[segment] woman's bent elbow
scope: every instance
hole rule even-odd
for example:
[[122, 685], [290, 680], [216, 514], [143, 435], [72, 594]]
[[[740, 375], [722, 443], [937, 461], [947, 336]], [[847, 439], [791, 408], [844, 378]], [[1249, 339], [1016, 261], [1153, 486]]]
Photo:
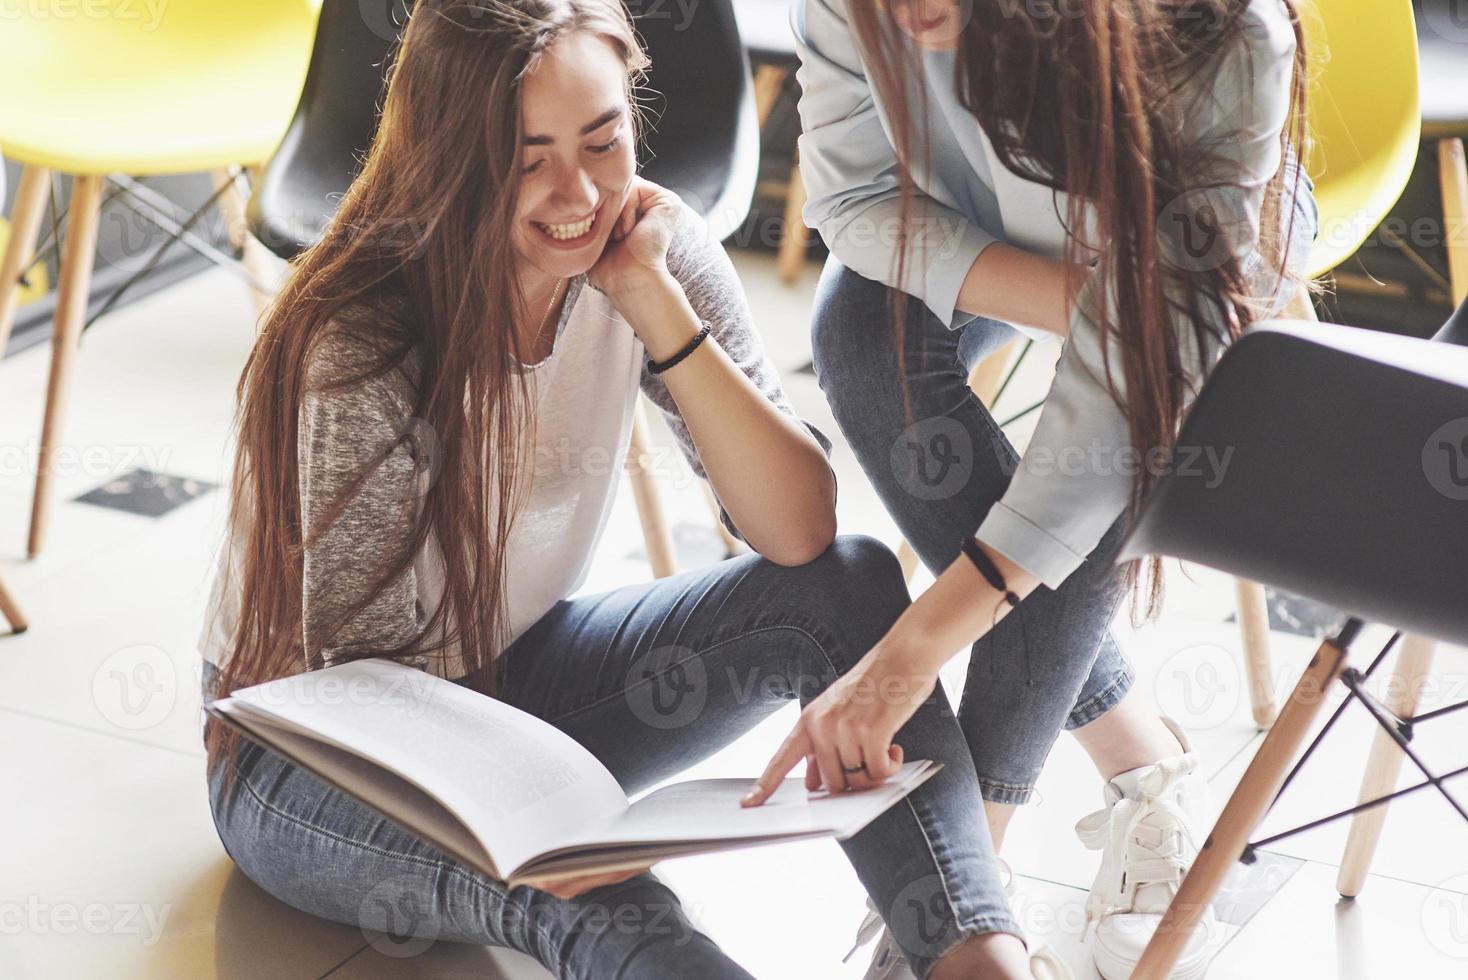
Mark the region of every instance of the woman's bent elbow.
[[774, 563], [789, 567], [796, 567], [810, 563], [820, 556], [831, 546], [836, 536], [836, 518], [833, 511], [811, 522], [798, 533], [784, 536], [781, 541], [774, 543], [771, 547], [759, 549], [761, 555]]

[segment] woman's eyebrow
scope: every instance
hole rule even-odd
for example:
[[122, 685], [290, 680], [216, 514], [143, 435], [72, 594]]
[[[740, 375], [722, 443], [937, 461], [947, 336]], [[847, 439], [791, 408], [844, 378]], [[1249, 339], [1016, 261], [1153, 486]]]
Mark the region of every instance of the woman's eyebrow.
[[[624, 107], [614, 107], [603, 112], [590, 122], [580, 128], [580, 135], [586, 135], [596, 130], [622, 115]], [[544, 135], [526, 135], [523, 141], [524, 145], [547, 145], [555, 142], [552, 137]]]

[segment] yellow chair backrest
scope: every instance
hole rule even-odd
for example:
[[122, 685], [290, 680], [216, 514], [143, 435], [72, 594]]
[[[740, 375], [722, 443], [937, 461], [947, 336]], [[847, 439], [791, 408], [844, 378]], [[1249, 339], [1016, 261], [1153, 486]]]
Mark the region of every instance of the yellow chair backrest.
[[1309, 273], [1312, 278], [1325, 274], [1351, 256], [1400, 198], [1417, 160], [1421, 129], [1417, 38], [1411, 0], [1297, 0], [1310, 64], [1307, 124], [1313, 143], [1305, 165], [1316, 185], [1315, 197], [1320, 210], [1320, 234], [1312, 250]]
[[87, 0], [73, 3], [62, 0], [34, 0], [15, 6], [24, 14], [2, 18], [4, 36], [0, 44], [5, 56], [48, 78], [56, 76], [54, 65], [63, 64], [79, 78], [73, 89], [78, 98], [85, 98], [88, 85], [106, 82], [126, 84], [133, 76], [179, 73], [179, 77], [208, 78], [207, 68], [222, 49], [243, 42], [268, 45], [274, 40], [290, 51], [293, 38], [279, 38], [284, 28], [304, 25], [308, 33], [321, 0], [250, 0], [244, 4], [217, 0]]

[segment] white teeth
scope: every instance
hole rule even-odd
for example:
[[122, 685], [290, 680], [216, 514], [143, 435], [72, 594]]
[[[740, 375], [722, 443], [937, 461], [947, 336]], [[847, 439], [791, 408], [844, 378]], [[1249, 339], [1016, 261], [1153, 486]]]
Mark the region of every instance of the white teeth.
[[537, 226], [554, 238], [561, 240], [570, 240], [578, 238], [586, 234], [591, 228], [595, 221], [595, 213], [583, 221], [570, 224], [549, 224], [537, 222]]

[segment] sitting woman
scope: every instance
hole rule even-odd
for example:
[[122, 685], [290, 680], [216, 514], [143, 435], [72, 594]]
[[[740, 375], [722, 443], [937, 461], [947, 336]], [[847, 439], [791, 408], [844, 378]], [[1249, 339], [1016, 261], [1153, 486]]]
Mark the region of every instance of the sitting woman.
[[[395, 657], [531, 712], [579, 740], [633, 793], [709, 756], [790, 700], [811, 701], [888, 631], [909, 603], [897, 560], [870, 538], [835, 538], [835, 482], [825, 437], [795, 417], [759, 342], [730, 260], [674, 195], [635, 176], [633, 86], [646, 61], [617, 0], [419, 0], [395, 57], [376, 140], [323, 240], [303, 255], [267, 320], [241, 378], [231, 522], [202, 638], [205, 697], [359, 657]], [[670, 890], [646, 871], [509, 888], [458, 863], [280, 757], [209, 721], [205, 731], [212, 812], [222, 843], [245, 874], [288, 905], [353, 925], [383, 899], [415, 915], [417, 935], [523, 950], [560, 977], [745, 977], [745, 972], [689, 924]], [[928, 685], [891, 753], [846, 770], [825, 756], [812, 760], [806, 783], [859, 790], [885, 778], [904, 757], [940, 760], [943, 771], [843, 845], [876, 905], [887, 911], [907, 960], [924, 975], [961, 976], [975, 949], [1000, 933], [1021, 934], [1002, 896], [969, 751], [947, 702]], [[726, 523], [755, 553], [662, 580], [576, 598], [610, 513], [639, 391], [659, 405], [691, 465], [715, 489]], [[675, 716], [656, 715], [647, 705], [671, 681], [687, 695]], [[609, 929], [600, 916], [610, 907], [627, 912]]]

